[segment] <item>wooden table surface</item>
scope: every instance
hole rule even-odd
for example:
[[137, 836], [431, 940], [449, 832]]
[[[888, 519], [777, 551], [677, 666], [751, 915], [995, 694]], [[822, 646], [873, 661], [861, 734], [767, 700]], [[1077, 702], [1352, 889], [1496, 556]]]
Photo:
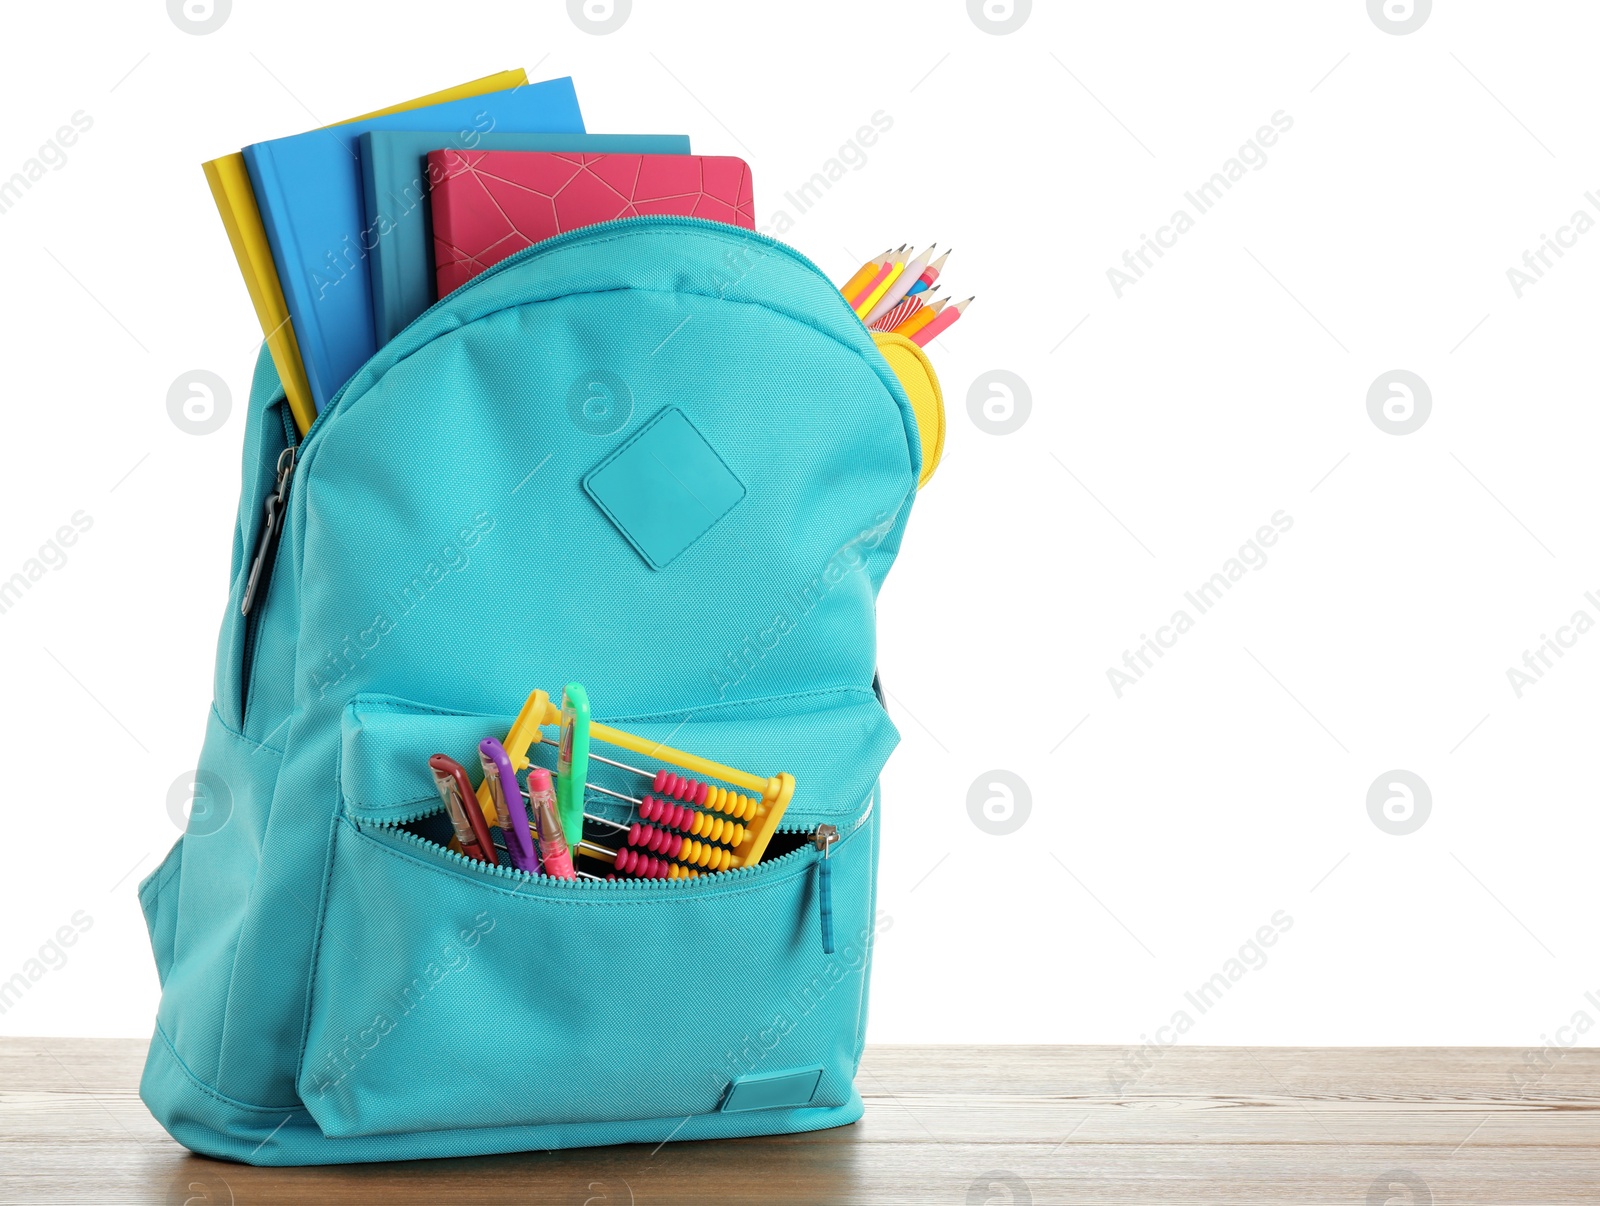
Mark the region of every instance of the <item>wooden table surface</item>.
[[876, 1047], [869, 1050], [858, 1080], [868, 1111], [855, 1126], [804, 1135], [330, 1168], [264, 1169], [194, 1158], [164, 1135], [136, 1097], [145, 1044], [134, 1040], [0, 1038], [0, 1202], [191, 1206], [261, 1203], [528, 1203], [625, 1204], [741, 1202], [788, 1203], [1363, 1203], [1571, 1203], [1600, 1201], [1600, 1050], [1572, 1049], [1531, 1074], [1521, 1052], [1497, 1049], [1298, 1049], [1172, 1048], [1135, 1074], [1119, 1049], [1071, 1047]]

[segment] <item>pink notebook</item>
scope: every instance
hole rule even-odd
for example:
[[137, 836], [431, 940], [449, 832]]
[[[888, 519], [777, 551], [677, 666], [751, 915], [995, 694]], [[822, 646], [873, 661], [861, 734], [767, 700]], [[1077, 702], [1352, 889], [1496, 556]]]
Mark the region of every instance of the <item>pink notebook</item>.
[[430, 152], [431, 203], [438, 293], [442, 297], [502, 259], [555, 234], [613, 219], [644, 215], [694, 216], [754, 229], [751, 172], [746, 162], [734, 157], [650, 154], [594, 154], [503, 151], [465, 151], [449, 149]]

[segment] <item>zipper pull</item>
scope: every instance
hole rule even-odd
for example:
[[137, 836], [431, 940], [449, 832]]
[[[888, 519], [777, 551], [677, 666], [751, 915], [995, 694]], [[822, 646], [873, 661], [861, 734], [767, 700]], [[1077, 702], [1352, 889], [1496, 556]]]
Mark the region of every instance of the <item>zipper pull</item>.
[[837, 828], [830, 824], [819, 824], [814, 832], [813, 841], [822, 852], [822, 858], [816, 862], [822, 945], [825, 954], [832, 955], [835, 950], [832, 912], [830, 847], [839, 837]]
[[281, 453], [277, 463], [275, 487], [265, 500], [265, 520], [254, 552], [241, 603], [241, 615], [248, 616], [251, 610], [282, 528], [291, 477], [296, 463], [297, 446], [291, 445]]

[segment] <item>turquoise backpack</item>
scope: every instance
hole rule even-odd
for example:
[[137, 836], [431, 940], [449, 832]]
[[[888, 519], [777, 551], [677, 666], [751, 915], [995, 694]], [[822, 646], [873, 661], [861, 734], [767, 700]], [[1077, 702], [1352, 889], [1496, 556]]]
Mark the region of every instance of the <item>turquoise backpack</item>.
[[[901, 541], [924, 461], [907, 391], [840, 294], [808, 259], [761, 235], [693, 219], [639, 218], [579, 230], [523, 251], [448, 296], [372, 357], [300, 439], [268, 357], [260, 358], [251, 393], [229, 599], [188, 831], [140, 889], [163, 993], [140, 1094], [178, 1142], [207, 1155], [265, 1165], [372, 1161], [804, 1131], [852, 1123], [863, 1111], [853, 1080], [863, 1046], [875, 916], [879, 773], [898, 738], [875, 687], [875, 598]], [[506, 733], [528, 691], [584, 683], [597, 720], [762, 775], [792, 772], [798, 787], [760, 865], [690, 880], [559, 880], [469, 861], [448, 849], [427, 758], [440, 751], [477, 770], [477, 741]], [[594, 764], [590, 783], [633, 794], [638, 780]], [[627, 820], [629, 806], [596, 791], [585, 811]]]

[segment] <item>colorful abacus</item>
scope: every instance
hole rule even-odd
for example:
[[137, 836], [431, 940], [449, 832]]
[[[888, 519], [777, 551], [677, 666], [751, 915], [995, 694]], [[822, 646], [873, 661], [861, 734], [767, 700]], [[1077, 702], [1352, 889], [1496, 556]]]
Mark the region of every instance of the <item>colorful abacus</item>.
[[[595, 722], [589, 726], [589, 737], [744, 789], [748, 794], [691, 778], [663, 767], [652, 772], [591, 752], [588, 758], [646, 778], [655, 794], [637, 798], [593, 784], [589, 788], [637, 806], [641, 819], [666, 828], [637, 823], [629, 829], [629, 848], [606, 852], [619, 871], [652, 878], [678, 878], [699, 874], [693, 868], [722, 871], [759, 863], [794, 792], [795, 780], [788, 772], [764, 778]], [[529, 751], [534, 744], [549, 742], [539, 728], [561, 723], [561, 712], [545, 692], [531, 692], [502, 745], [518, 771], [530, 766]], [[487, 786], [479, 791], [479, 800], [491, 824], [500, 822]], [[579, 848], [585, 853], [606, 849], [584, 842]]]
[[690, 836], [736, 848], [744, 839], [747, 829], [737, 822], [699, 812], [687, 807], [647, 795], [639, 803], [641, 820], [655, 822], [667, 828], [678, 830]]

